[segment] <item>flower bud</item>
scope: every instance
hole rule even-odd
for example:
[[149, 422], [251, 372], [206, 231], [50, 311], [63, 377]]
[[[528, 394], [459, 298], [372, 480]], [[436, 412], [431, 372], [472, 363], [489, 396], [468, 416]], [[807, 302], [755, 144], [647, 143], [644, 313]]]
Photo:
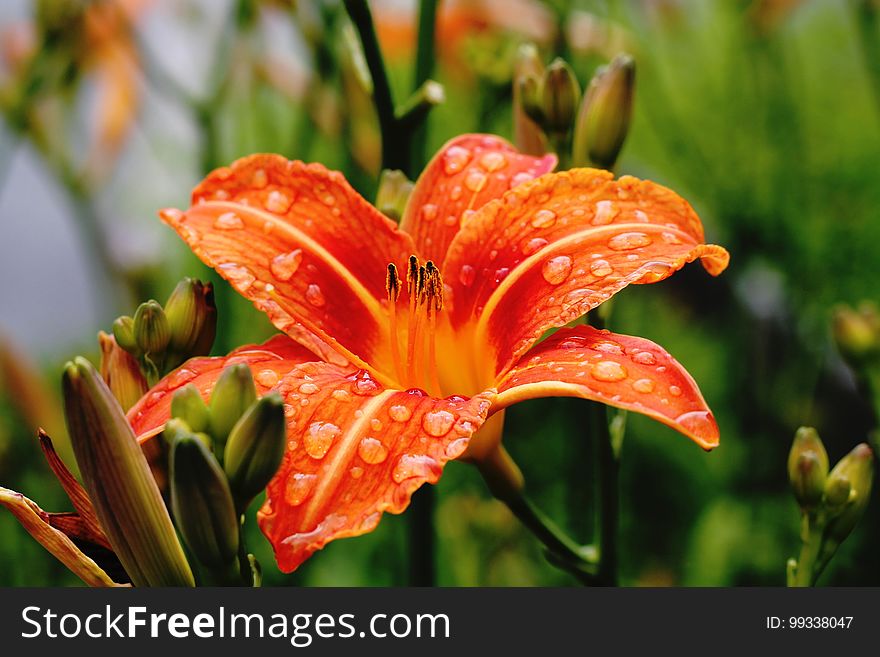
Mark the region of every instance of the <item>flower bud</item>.
[[384, 169], [381, 174], [376, 199], [376, 206], [381, 212], [394, 221], [400, 221], [414, 184], [400, 171]]
[[233, 429], [226, 444], [224, 459], [224, 465], [239, 511], [243, 511], [254, 497], [265, 488], [280, 466], [286, 448], [286, 427], [282, 399], [277, 393], [270, 393], [259, 400], [248, 409]]
[[629, 130], [632, 112], [635, 78], [635, 62], [629, 55], [618, 55], [608, 66], [599, 69], [591, 81], [578, 113], [572, 145], [572, 161], [575, 166], [595, 165], [610, 170], [617, 160]]
[[190, 356], [206, 356], [210, 354], [216, 336], [217, 320], [217, 309], [215, 304], [213, 286], [210, 282], [203, 284], [202, 293], [202, 299], [203, 303], [202, 312], [204, 316], [200, 332], [193, 346], [190, 351]]
[[245, 412], [256, 400], [256, 390], [251, 371], [246, 364], [237, 364], [226, 367], [215, 384], [210, 403], [210, 433], [221, 450], [224, 446], [232, 429]]
[[128, 316], [121, 316], [114, 321], [112, 327], [112, 331], [118, 345], [127, 352], [137, 356], [138, 349], [134, 334], [133, 325], [134, 325], [132, 317]]
[[183, 420], [192, 431], [197, 433], [209, 431], [210, 423], [210, 416], [208, 408], [195, 385], [190, 383], [174, 393], [171, 405], [171, 417]]
[[788, 469], [789, 479], [795, 496], [800, 506], [806, 509], [814, 508], [821, 501], [825, 487], [825, 482], [829, 467], [827, 453], [817, 432], [811, 427], [801, 427], [796, 433], [788, 459]]
[[171, 337], [168, 320], [161, 305], [153, 299], [140, 305], [135, 314], [133, 322], [133, 331], [137, 346], [143, 353], [149, 356], [161, 356], [168, 346]]
[[836, 309], [833, 316], [832, 331], [834, 339], [840, 353], [847, 362], [853, 365], [858, 365], [877, 357], [880, 352], [880, 313], [874, 304], [865, 302], [856, 310], [846, 306], [841, 306]]
[[[873, 478], [873, 452], [866, 443], [861, 443], [837, 463], [829, 475], [829, 490], [827, 494], [830, 518], [826, 530], [826, 541], [840, 543], [847, 537], [864, 513], [870, 495]], [[839, 481], [847, 481], [851, 489], [844, 504], [831, 506], [836, 500], [832, 500], [832, 487], [837, 486]]]
[[102, 378], [120, 404], [124, 411], [130, 409], [146, 392], [148, 388], [147, 383], [141, 372], [137, 362], [133, 356], [118, 345], [114, 337], [100, 330], [97, 337], [102, 354], [100, 369]]
[[147, 461], [121, 408], [109, 389], [89, 362], [82, 357], [66, 364], [63, 379], [64, 406], [71, 441], [84, 484], [100, 522], [117, 556], [134, 584], [138, 586], [194, 586], [194, 579], [155, 481], [152, 477]]
[[546, 151], [545, 139], [539, 124], [533, 117], [534, 113], [540, 114], [537, 100], [539, 81], [544, 76], [544, 67], [539, 56], [537, 48], [532, 44], [524, 44], [519, 47], [514, 68], [513, 91], [513, 123], [514, 143], [521, 152], [532, 155], [543, 155]]
[[198, 438], [209, 450], [213, 450], [213, 442], [210, 436], [203, 432], [194, 432], [185, 421], [179, 418], [172, 418], [167, 421], [163, 430], [163, 436], [166, 443], [169, 447], [176, 442], [178, 438], [192, 435]]
[[572, 128], [581, 94], [580, 86], [574, 73], [569, 64], [560, 58], [556, 58], [545, 71], [542, 94], [542, 104], [543, 124], [547, 133], [567, 134]]
[[229, 486], [223, 471], [215, 458], [194, 434], [178, 430], [170, 450], [170, 477], [171, 505], [176, 523], [187, 546], [198, 562], [213, 572], [221, 574], [229, 573], [236, 566], [239, 541], [239, 526]]
[[213, 296], [212, 286], [190, 278], [186, 278], [178, 283], [165, 305], [164, 311], [167, 318], [170, 332], [170, 338], [168, 347], [177, 357], [180, 362], [190, 357], [201, 335], [204, 324], [208, 317], [206, 296]]

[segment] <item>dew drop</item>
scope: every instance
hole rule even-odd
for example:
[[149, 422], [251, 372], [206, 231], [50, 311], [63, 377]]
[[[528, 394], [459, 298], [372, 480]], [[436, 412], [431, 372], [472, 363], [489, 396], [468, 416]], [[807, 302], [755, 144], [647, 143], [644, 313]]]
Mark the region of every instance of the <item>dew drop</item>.
[[195, 378], [197, 376], [196, 372], [187, 368], [180, 368], [173, 373], [169, 378], [169, 386], [172, 388], [176, 388], [181, 386]]
[[514, 175], [511, 179], [509, 185], [511, 189], [517, 186], [529, 181], [533, 179], [532, 175], [526, 172], [521, 172]]
[[455, 201], [460, 199], [462, 195], [463, 191], [462, 187], [460, 185], [456, 185], [451, 189], [450, 196], [451, 200]]
[[555, 212], [547, 209], [542, 209], [535, 213], [530, 223], [533, 228], [549, 228], [555, 224], [557, 216]]
[[669, 388], [669, 392], [671, 396], [677, 397], [681, 396], [682, 392], [681, 388], [675, 385], [671, 385]]
[[365, 437], [360, 442], [358, 446], [358, 454], [367, 464], [378, 464], [384, 462], [388, 455], [388, 450], [380, 441], [375, 438], [369, 437]]
[[654, 365], [656, 362], [656, 358], [651, 352], [647, 351], [642, 351], [632, 355], [632, 360], [638, 364], [647, 365]]
[[294, 249], [296, 250], [278, 255], [273, 258], [270, 264], [270, 270], [273, 276], [280, 281], [285, 282], [290, 280], [296, 272], [302, 261], [303, 254], [301, 249]]
[[526, 242], [524, 246], [522, 247], [522, 251], [525, 256], [529, 256], [536, 252], [548, 244], [547, 240], [543, 238], [533, 238]]
[[456, 225], [459, 221], [458, 216], [454, 215], [447, 215], [444, 220], [444, 224], [451, 227]]
[[506, 267], [497, 269], [495, 273], [493, 279], [493, 285], [497, 286], [506, 278], [510, 271], [510, 269]]
[[422, 420], [422, 425], [424, 429], [429, 435], [437, 437], [443, 436], [449, 432], [453, 425], [456, 417], [450, 412], [443, 410], [425, 413]]
[[422, 206], [420, 213], [423, 221], [432, 221], [436, 218], [438, 210], [437, 206], [433, 204], [426, 204]]
[[594, 344], [592, 348], [597, 351], [618, 355], [623, 355], [623, 349], [618, 343], [610, 341], [601, 341]]
[[270, 369], [266, 369], [258, 372], [255, 377], [256, 381], [263, 386], [270, 388], [274, 386], [278, 383], [279, 379], [278, 373]]
[[652, 241], [650, 237], [646, 234], [641, 232], [626, 232], [613, 236], [608, 242], [608, 247], [614, 250], [620, 251], [643, 247], [650, 245]]
[[590, 266], [590, 270], [592, 274], [600, 278], [605, 277], [612, 273], [613, 269], [608, 261], [603, 259], [599, 259], [592, 262]]
[[357, 466], [353, 466], [349, 471], [351, 477], [355, 479], [359, 479], [363, 475], [364, 471], [361, 467]]
[[470, 439], [468, 438], [459, 438], [449, 443], [445, 450], [445, 455], [450, 459], [458, 458], [466, 449]]
[[502, 154], [494, 151], [483, 154], [480, 160], [480, 165], [488, 172], [493, 172], [499, 170], [507, 165], [507, 158]]
[[681, 240], [675, 233], [669, 232], [664, 232], [660, 235], [663, 241], [668, 244], [674, 245], [681, 244]]
[[376, 432], [381, 431], [383, 425], [381, 421], [377, 418], [371, 418], [370, 423], [371, 429]]
[[367, 370], [360, 370], [355, 374], [354, 381], [354, 390], [356, 394], [363, 395], [367, 395], [377, 390], [379, 387], [378, 383], [375, 381]]
[[325, 305], [326, 301], [322, 291], [317, 284], [310, 284], [307, 288], [305, 295], [307, 301], [315, 307], [321, 307]]
[[474, 283], [476, 273], [474, 268], [470, 265], [465, 264], [461, 268], [459, 272], [459, 281], [463, 286], [468, 287]]
[[655, 385], [653, 380], [644, 378], [637, 380], [633, 382], [632, 386], [635, 391], [641, 393], [645, 394], [650, 393], [654, 390]]
[[319, 391], [319, 387], [315, 384], [310, 382], [306, 382], [301, 384], [298, 388], [299, 392], [306, 394], [313, 394]]
[[303, 442], [305, 450], [310, 457], [317, 459], [322, 459], [331, 447], [333, 441], [341, 432], [340, 428], [334, 424], [327, 422], [318, 421], [312, 423], [303, 437]]
[[389, 408], [389, 415], [394, 421], [401, 422], [405, 422], [411, 418], [411, 412], [407, 406], [403, 405], [394, 405]]
[[448, 175], [452, 175], [461, 171], [465, 167], [472, 157], [472, 153], [467, 149], [457, 146], [451, 146], [445, 153], [443, 157], [443, 162], [444, 172]]
[[264, 188], [268, 183], [268, 177], [266, 171], [263, 169], [258, 169], [253, 172], [252, 178], [252, 185], [256, 188]]
[[332, 396], [335, 399], [339, 401], [346, 401], [351, 398], [351, 394], [346, 390], [340, 388], [333, 391]]
[[241, 229], [245, 226], [243, 221], [235, 212], [226, 212], [217, 217], [214, 223], [215, 228], [223, 230], [228, 230]]
[[482, 172], [475, 169], [471, 169], [466, 176], [464, 183], [466, 188], [475, 193], [480, 192], [485, 186], [487, 182], [487, 176]]
[[302, 505], [311, 493], [317, 478], [316, 474], [297, 473], [288, 479], [285, 489], [285, 501], [292, 506]]
[[292, 203], [291, 198], [283, 192], [277, 190], [273, 190], [268, 194], [264, 203], [265, 210], [278, 214], [285, 214], [289, 209]]
[[601, 361], [593, 365], [591, 371], [591, 375], [596, 379], [601, 381], [612, 382], [623, 380], [627, 375], [625, 368], [615, 361]]
[[676, 418], [675, 422], [693, 434], [701, 437], [714, 435], [716, 431], [714, 418], [710, 411], [692, 411], [682, 414]]
[[612, 222], [618, 213], [617, 209], [611, 200], [603, 200], [596, 203], [596, 210], [592, 222], [593, 225], [606, 225]]
[[395, 482], [399, 484], [405, 480], [416, 477], [425, 478], [429, 478], [438, 474], [440, 467], [436, 460], [430, 456], [426, 455], [418, 455], [404, 454], [398, 461], [392, 473], [392, 477]]
[[568, 256], [563, 255], [548, 259], [544, 264], [542, 270], [542, 275], [547, 282], [553, 285], [557, 285], [562, 283], [569, 277], [572, 267], [572, 259]]
[[236, 288], [243, 292], [248, 290], [252, 286], [256, 279], [254, 275], [245, 267], [231, 263], [226, 263], [218, 266], [218, 267], [228, 280], [233, 283]]

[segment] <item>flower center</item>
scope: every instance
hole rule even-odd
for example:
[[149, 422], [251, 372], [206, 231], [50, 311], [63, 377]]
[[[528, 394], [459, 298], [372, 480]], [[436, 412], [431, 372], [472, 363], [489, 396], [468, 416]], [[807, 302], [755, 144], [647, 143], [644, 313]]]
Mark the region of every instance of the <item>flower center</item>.
[[[432, 395], [439, 395], [441, 390], [437, 369], [435, 335], [437, 331], [437, 317], [443, 306], [443, 286], [441, 272], [430, 259], [423, 266], [414, 254], [409, 259], [406, 275], [406, 288], [409, 302], [406, 331], [399, 331], [398, 301], [401, 291], [401, 280], [395, 265], [390, 262], [387, 269], [386, 284], [390, 310], [389, 337], [395, 374], [398, 381], [411, 387], [425, 387]], [[405, 332], [405, 353], [401, 348]]]

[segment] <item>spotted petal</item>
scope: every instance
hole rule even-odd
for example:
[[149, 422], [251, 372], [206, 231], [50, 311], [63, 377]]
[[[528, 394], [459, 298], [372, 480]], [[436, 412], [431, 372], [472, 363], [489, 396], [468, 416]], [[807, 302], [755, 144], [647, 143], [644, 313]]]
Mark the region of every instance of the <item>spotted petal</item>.
[[279, 567], [286, 572], [292, 571], [317, 550], [336, 538], [356, 536], [373, 530], [384, 512], [401, 513], [408, 505], [412, 493], [425, 482], [436, 483], [446, 462], [459, 456], [467, 447], [470, 437], [484, 422], [494, 393], [486, 392], [470, 399], [460, 398], [435, 399], [418, 390], [404, 391], [383, 387], [364, 371], [322, 363], [309, 363], [296, 367], [280, 384], [288, 420], [288, 449], [279, 472], [268, 486], [266, 503], [258, 514], [259, 525], [273, 546]]
[[269, 316], [278, 328], [296, 338], [295, 328], [298, 323], [344, 354], [348, 361], [372, 364], [379, 370], [390, 364], [385, 327], [387, 321], [385, 279], [387, 264], [393, 262], [402, 268], [415, 249], [410, 237], [355, 192], [339, 173], [329, 171], [320, 165], [289, 161], [280, 156], [263, 154], [246, 157], [211, 173], [193, 192], [192, 205], [188, 211], [164, 210], [161, 218], [176, 230], [197, 255]]
[[671, 190], [656, 184], [626, 176], [616, 181], [609, 172], [591, 169], [579, 169], [547, 175], [514, 188], [473, 215], [452, 242], [443, 269], [444, 279], [452, 288], [451, 324], [455, 329], [471, 323], [475, 344], [489, 344], [495, 350], [495, 372], [502, 375], [546, 330], [563, 325], [589, 311], [630, 283], [650, 283], [660, 281], [699, 257], [710, 274], [717, 275], [727, 266], [728, 254], [722, 247], [704, 244], [702, 223], [689, 204]]
[[586, 326], [560, 330], [528, 352], [500, 381], [493, 411], [527, 399], [555, 396], [581, 397], [646, 415], [667, 425], [689, 437], [707, 451], [718, 445], [719, 431], [716, 423], [694, 380], [682, 366], [661, 347], [646, 339], [616, 334]]
[[491, 135], [467, 134], [455, 138], [444, 145], [428, 164], [416, 183], [409, 200], [400, 226], [412, 235], [421, 256], [440, 264], [444, 259], [449, 246], [459, 229], [463, 216], [479, 209], [488, 202], [499, 197], [511, 188], [551, 171], [558, 161], [554, 154], [536, 157], [519, 153], [508, 141]]
[[194, 384], [207, 402], [216, 382], [225, 367], [239, 363], [245, 363], [251, 368], [258, 394], [263, 395], [276, 386], [284, 376], [300, 363], [316, 360], [316, 356], [306, 348], [284, 335], [277, 335], [260, 345], [248, 345], [235, 350], [225, 357], [192, 358], [156, 384], [128, 413], [127, 418], [142, 442], [159, 431], [170, 417], [171, 402], [175, 392], [187, 384]]

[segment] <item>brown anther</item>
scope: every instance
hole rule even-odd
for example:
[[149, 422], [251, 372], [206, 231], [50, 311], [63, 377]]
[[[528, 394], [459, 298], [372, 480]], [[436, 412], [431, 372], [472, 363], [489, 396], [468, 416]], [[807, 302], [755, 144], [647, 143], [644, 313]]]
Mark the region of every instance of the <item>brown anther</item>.
[[418, 270], [417, 279], [417, 287], [416, 285], [417, 295], [416, 297], [418, 305], [424, 304], [426, 300], [426, 292], [428, 279], [425, 266], [420, 266]]
[[406, 280], [407, 282], [407, 289], [409, 297], [413, 298], [414, 293], [418, 288], [418, 276], [420, 268], [418, 258], [414, 255], [409, 256], [409, 263]]
[[393, 263], [389, 263], [388, 266], [386, 278], [386, 290], [389, 299], [392, 303], [397, 301], [400, 293], [400, 281], [396, 267]]

